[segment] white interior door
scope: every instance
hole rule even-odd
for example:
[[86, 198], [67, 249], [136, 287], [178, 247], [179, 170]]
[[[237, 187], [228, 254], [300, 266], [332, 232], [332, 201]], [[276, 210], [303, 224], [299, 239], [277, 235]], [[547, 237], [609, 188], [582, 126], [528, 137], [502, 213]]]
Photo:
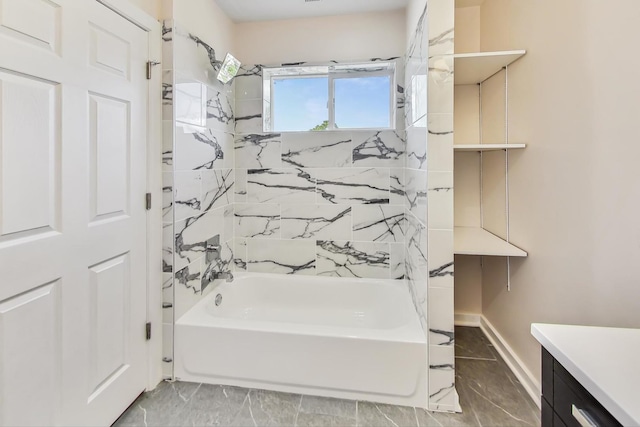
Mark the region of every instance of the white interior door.
[[146, 311], [146, 163], [147, 85], [145, 67], [148, 56], [148, 33], [94, 0], [0, 0], [0, 425], [109, 425], [146, 386], [146, 354], [145, 333]]

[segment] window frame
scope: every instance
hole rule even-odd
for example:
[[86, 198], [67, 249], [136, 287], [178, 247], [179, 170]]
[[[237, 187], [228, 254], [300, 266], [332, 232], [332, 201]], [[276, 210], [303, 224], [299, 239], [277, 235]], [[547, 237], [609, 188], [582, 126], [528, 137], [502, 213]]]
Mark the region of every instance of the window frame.
[[[277, 67], [264, 67], [262, 79], [263, 83], [263, 98], [262, 102], [263, 118], [263, 131], [282, 133], [305, 132], [312, 131], [280, 130], [274, 130], [274, 107], [276, 94], [274, 88], [274, 81], [298, 78], [327, 78], [327, 89], [328, 101], [327, 105], [328, 115], [328, 124], [327, 129], [319, 132], [328, 131], [375, 131], [396, 130], [397, 126], [396, 120], [397, 92], [396, 73], [397, 67], [395, 61], [386, 61], [384, 62], [350, 63], [338, 64], [339, 67], [365, 68], [377, 66], [385, 68], [381, 70], [369, 71], [349, 71], [335, 70], [336, 64], [326, 65], [297, 65]], [[350, 78], [363, 78], [366, 77], [389, 77], [389, 127], [347, 128], [335, 128], [335, 81]], [[269, 85], [269, 95], [265, 95], [267, 78]], [[267, 118], [266, 103], [270, 104]], [[304, 72], [305, 68], [309, 68], [310, 72]], [[296, 68], [300, 71], [295, 73]]]

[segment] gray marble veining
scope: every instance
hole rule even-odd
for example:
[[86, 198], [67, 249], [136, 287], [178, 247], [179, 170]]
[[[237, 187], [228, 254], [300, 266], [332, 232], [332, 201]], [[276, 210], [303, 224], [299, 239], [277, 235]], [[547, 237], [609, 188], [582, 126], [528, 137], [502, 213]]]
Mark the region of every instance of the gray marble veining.
[[202, 384], [195, 394], [188, 400], [178, 415], [181, 423], [192, 426], [208, 426], [215, 425], [224, 426], [231, 425], [237, 418], [248, 395], [248, 390], [229, 386], [223, 386]]
[[279, 238], [281, 226], [280, 207], [278, 204], [236, 204], [235, 209], [235, 234], [238, 237], [251, 238]]
[[[280, 272], [287, 274], [346, 274], [364, 277], [405, 278], [404, 221], [404, 164], [406, 153], [404, 126], [405, 84], [399, 80], [396, 87], [396, 115], [398, 126], [396, 130], [341, 130], [310, 132], [266, 132], [262, 130], [265, 98], [262, 65], [243, 64], [235, 80], [235, 119], [234, 164], [235, 168], [234, 201], [237, 205], [235, 222], [234, 263], [237, 270]], [[369, 64], [359, 67], [330, 60], [330, 65], [345, 72], [381, 70], [376, 62], [394, 62], [398, 76], [403, 76], [403, 60], [396, 58], [372, 58]], [[349, 255], [328, 252], [319, 242], [354, 242], [360, 249], [349, 249]], [[300, 247], [305, 257], [293, 261], [289, 249], [296, 246], [288, 241], [307, 241], [311, 246]], [[300, 61], [276, 66], [309, 66], [324, 65]], [[268, 257], [259, 247], [265, 246], [272, 250]], [[253, 205], [252, 212], [239, 212], [248, 205]], [[384, 263], [374, 254], [378, 252], [384, 253]], [[368, 266], [361, 263], [364, 258], [374, 263]]]
[[426, 3], [421, 15], [418, 20], [406, 55], [408, 60], [415, 60], [416, 58], [420, 59], [425, 60], [424, 53], [427, 52], [427, 47], [425, 44], [425, 34], [427, 23], [427, 18], [428, 6]]
[[350, 132], [303, 132], [299, 133], [288, 133], [283, 135], [283, 140], [282, 159], [283, 163], [295, 167], [307, 168], [326, 167], [337, 167], [350, 166], [352, 162], [351, 157], [351, 143], [352, 141]]
[[299, 409], [302, 396], [293, 394], [263, 391], [264, 390], [251, 390], [247, 395], [242, 407], [237, 417], [231, 422], [230, 426], [264, 426], [268, 427], [287, 426], [295, 425], [296, 418]]
[[417, 425], [416, 413], [414, 408], [389, 405], [377, 403], [365, 402], [358, 402], [358, 425], [369, 426], [387, 426], [392, 427], [409, 426], [413, 426]]
[[478, 328], [464, 327], [457, 327], [455, 330], [456, 335], [455, 350], [455, 354], [457, 358], [467, 358], [480, 359], [494, 361], [498, 360], [498, 359], [491, 350], [492, 345], [484, 335]]
[[228, 156], [224, 153], [230, 153], [233, 148], [233, 135], [223, 132], [210, 129], [205, 129], [197, 127], [179, 126], [176, 130], [174, 161], [175, 170], [193, 170], [229, 168], [233, 166], [232, 161], [232, 156]]
[[201, 171], [202, 181], [201, 179], [202, 193], [201, 199], [202, 201], [202, 210], [206, 211], [217, 208], [230, 205], [233, 201], [234, 171], [231, 169], [223, 169], [221, 170], [205, 170]]
[[353, 137], [353, 158], [354, 166], [370, 166], [393, 167], [403, 166], [406, 147], [406, 143], [403, 135], [398, 131], [379, 131], [375, 132], [354, 132]]
[[298, 168], [293, 169], [249, 169], [247, 177], [247, 201], [254, 203], [266, 203], [270, 202], [315, 204], [316, 180], [305, 170]]
[[377, 278], [386, 279], [390, 278], [389, 262], [389, 244], [385, 243], [336, 241], [324, 241], [318, 240], [317, 245], [318, 249], [317, 254], [317, 275], [337, 277], [356, 277]]
[[405, 242], [405, 215], [403, 206], [379, 205], [356, 205], [353, 209], [353, 228], [354, 240], [361, 241], [384, 242]]
[[282, 205], [282, 238], [289, 239], [339, 239], [350, 238], [352, 232], [351, 228], [352, 208], [347, 205], [288, 205]]
[[390, 174], [389, 169], [379, 168], [371, 168], [359, 169], [322, 169], [314, 171], [317, 181], [318, 203], [347, 204], [389, 204], [389, 200]]
[[[237, 193], [246, 192], [246, 176], [242, 182], [242, 188], [236, 190], [234, 165], [235, 93], [234, 84], [223, 84], [216, 79], [215, 72], [221, 61], [215, 55], [220, 46], [209, 44], [188, 26], [167, 18], [162, 23], [162, 72], [163, 136], [162, 142], [163, 160], [163, 285], [163, 377], [170, 378], [173, 373], [173, 321], [196, 304], [202, 297], [214, 287], [217, 273], [231, 270], [235, 266], [234, 213], [233, 205]], [[195, 418], [190, 424], [208, 424], [207, 420]], [[172, 424], [173, 417], [166, 417], [165, 422]]]
[[236, 103], [235, 130], [237, 134], [257, 134], [263, 131], [263, 120], [262, 115], [263, 107], [261, 99], [250, 99], [248, 100], [237, 100]]
[[312, 275], [316, 274], [316, 258], [315, 241], [305, 240], [250, 239], [247, 240], [247, 268], [249, 272], [260, 272], [282, 274], [293, 274]]
[[488, 426], [529, 426], [534, 427], [539, 426], [538, 411], [530, 400], [516, 392], [506, 396], [501, 390], [512, 385], [505, 372], [496, 372], [495, 367], [497, 362], [491, 361], [467, 359], [462, 359], [458, 364], [458, 378], [464, 378], [465, 382], [459, 388], [459, 393], [472, 403], [474, 412], [480, 424]]
[[235, 166], [239, 168], [254, 169], [277, 168], [282, 165], [281, 155], [282, 135], [278, 134], [266, 133], [268, 134], [255, 134], [241, 135], [236, 138], [235, 145]]
[[176, 383], [162, 382], [152, 391], [144, 394], [134, 402], [126, 412], [118, 419], [114, 425], [120, 427], [136, 427], [167, 426], [188, 425], [181, 423], [179, 413], [184, 409], [185, 405], [193, 396], [201, 386], [202, 384], [177, 382]]
[[234, 120], [234, 115], [232, 103], [232, 100], [227, 97], [224, 93], [210, 88], [208, 98], [206, 104], [206, 116], [209, 127], [216, 128], [227, 131], [232, 131]]

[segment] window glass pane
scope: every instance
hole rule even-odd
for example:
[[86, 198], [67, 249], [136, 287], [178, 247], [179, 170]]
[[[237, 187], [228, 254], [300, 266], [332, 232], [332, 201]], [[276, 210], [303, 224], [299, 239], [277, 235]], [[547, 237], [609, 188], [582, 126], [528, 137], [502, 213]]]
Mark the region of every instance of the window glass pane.
[[328, 120], [328, 77], [305, 77], [303, 78], [278, 78], [273, 80], [273, 91], [272, 95], [274, 131], [307, 131], [326, 127]]
[[342, 78], [334, 80], [335, 89], [335, 128], [390, 128], [390, 94], [391, 76], [373, 76], [372, 77]]

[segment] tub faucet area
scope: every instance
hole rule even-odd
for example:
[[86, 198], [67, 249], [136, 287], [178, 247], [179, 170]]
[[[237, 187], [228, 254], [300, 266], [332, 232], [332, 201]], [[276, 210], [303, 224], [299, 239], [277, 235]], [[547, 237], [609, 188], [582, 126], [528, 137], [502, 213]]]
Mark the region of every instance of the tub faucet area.
[[206, 261], [209, 265], [215, 263], [215, 268], [220, 271], [210, 271], [209, 276], [210, 280], [224, 279], [228, 282], [233, 282], [234, 277], [231, 271], [224, 271], [224, 265], [221, 260], [221, 255], [222, 247], [220, 243], [220, 237], [218, 234], [206, 241]]
[[212, 277], [214, 280], [219, 279], [225, 279], [227, 283], [233, 282], [234, 278], [234, 275], [229, 271], [225, 271], [221, 272], [214, 272], [212, 273]]

